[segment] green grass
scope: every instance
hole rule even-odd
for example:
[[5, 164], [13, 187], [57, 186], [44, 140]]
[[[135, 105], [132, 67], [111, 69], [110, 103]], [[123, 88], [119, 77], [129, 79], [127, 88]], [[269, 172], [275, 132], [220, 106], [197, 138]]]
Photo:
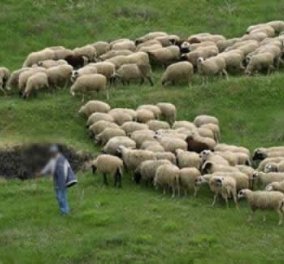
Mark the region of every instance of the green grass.
[[[64, 218], [58, 214], [51, 181], [43, 179], [36, 183], [32, 181], [22, 182], [18, 181], [0, 182], [0, 263], [184, 263], [282, 263], [284, 256], [282, 248], [284, 233], [283, 227], [277, 227], [277, 214], [268, 213], [267, 223], [262, 223], [260, 213], [251, 225], [245, 222], [249, 210], [245, 202], [238, 213], [233, 207], [227, 210], [221, 201], [214, 210], [209, 207], [212, 196], [205, 188], [196, 199], [173, 199], [149, 188], [133, 185], [129, 175], [125, 175], [122, 190], [102, 186], [100, 177], [85, 173], [79, 176], [80, 185], [70, 190], [71, 217]], [[202, 0], [190, 1], [182, 0], [177, 3], [168, 0], [136, 1], [113, 1], [47, 0], [31, 1], [2, 0], [0, 12], [0, 32], [1, 36], [0, 63], [13, 69], [19, 68], [29, 52], [48, 46], [62, 44], [70, 48], [99, 40], [108, 40], [123, 37], [134, 38], [149, 31], [161, 30], [186, 36], [199, 32], [221, 33], [228, 37], [241, 36], [248, 25], [283, 18], [284, 1], [244, 0], [240, 1]], [[197, 114], [212, 114], [218, 117], [221, 123], [223, 142], [243, 145], [252, 149], [259, 146], [284, 145], [284, 109], [283, 70], [270, 76], [244, 77], [230, 77], [229, 81], [212, 79], [207, 87], [201, 85], [201, 79], [196, 76], [192, 88], [182, 86], [163, 88], [158, 84], [161, 71], [155, 71], [155, 87], [132, 85], [112, 90], [109, 103], [114, 107], [135, 107], [143, 103], [156, 103], [160, 101], [170, 101], [178, 107], [178, 119], [192, 120]], [[84, 120], [76, 114], [80, 104], [80, 98], [72, 98], [66, 89], [52, 94], [41, 94], [25, 102], [15, 95], [0, 98], [0, 145], [40, 141], [58, 141], [95, 153], [99, 150], [88, 138], [84, 126]], [[104, 95], [99, 95], [99, 99], [104, 99]]]

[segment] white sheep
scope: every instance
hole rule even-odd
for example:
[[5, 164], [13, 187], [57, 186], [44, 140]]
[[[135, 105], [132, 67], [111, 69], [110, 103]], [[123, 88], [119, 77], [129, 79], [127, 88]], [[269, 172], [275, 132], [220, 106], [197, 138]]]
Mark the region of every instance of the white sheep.
[[129, 122], [124, 122], [121, 126], [121, 127], [126, 133], [126, 135], [130, 135], [134, 132], [138, 130], [148, 130], [148, 128], [149, 128], [147, 124], [144, 124], [133, 121], [127, 121]]
[[70, 78], [72, 74], [73, 67], [69, 65], [59, 65], [47, 69], [46, 72], [48, 76], [48, 79], [50, 87], [55, 87], [53, 88], [60, 87], [65, 87], [68, 85]]
[[146, 183], [148, 185], [149, 183], [153, 183], [153, 180], [156, 174], [157, 169], [162, 165], [168, 164], [172, 164], [171, 163], [169, 160], [146, 160], [141, 163], [135, 171], [134, 176], [134, 181], [138, 184], [142, 181]]
[[265, 190], [270, 191], [279, 191], [283, 193], [284, 193], [284, 181], [280, 181], [282, 182], [273, 182], [269, 184], [265, 187]]
[[120, 66], [117, 71], [113, 74], [113, 79], [118, 79], [121, 81], [123, 85], [126, 84], [130, 84], [130, 81], [140, 81], [140, 84], [143, 84], [145, 80], [148, 80], [151, 86], [153, 86], [153, 82], [151, 76], [151, 68], [150, 64], [146, 65], [139, 65], [135, 63], [128, 63]]
[[36, 92], [41, 89], [48, 88], [49, 86], [48, 81], [48, 77], [46, 73], [42, 72], [37, 72], [28, 79], [26, 86], [23, 93], [23, 98], [28, 98], [31, 94], [32, 92]]
[[88, 117], [93, 113], [98, 112], [105, 113], [109, 112], [111, 108], [110, 105], [104, 102], [96, 100], [91, 100], [86, 103], [86, 104], [81, 107], [78, 113], [81, 114], [83, 114]]
[[121, 180], [123, 173], [123, 161], [119, 158], [118, 157], [106, 154], [102, 154], [97, 157], [92, 163], [93, 175], [97, 171], [103, 174], [103, 180], [105, 185], [108, 185], [107, 175], [110, 174], [114, 179], [114, 186], [121, 187]]
[[114, 120], [112, 116], [110, 114], [106, 113], [94, 112], [96, 113], [91, 114], [88, 118], [86, 125], [88, 127], [99, 121], [103, 120], [105, 121], [114, 122]]
[[176, 152], [177, 163], [178, 167], [182, 168], [189, 167], [193, 167], [197, 169], [200, 169], [202, 162], [201, 158], [200, 157], [197, 153], [193, 152], [186, 151], [181, 149], [177, 149]]
[[197, 61], [198, 73], [203, 76], [203, 82], [208, 82], [208, 76], [220, 75], [220, 76], [224, 75], [228, 80], [228, 75], [226, 69], [226, 63], [224, 58], [219, 56], [214, 56], [216, 57], [212, 57], [205, 60], [201, 56]]
[[11, 74], [9, 69], [5, 67], [0, 67], [0, 91], [2, 91], [5, 95], [6, 91], [5, 93], [6, 85], [7, 84], [9, 77], [10, 79], [10, 74]]
[[108, 128], [119, 129], [120, 127], [115, 123], [108, 121], [103, 120], [99, 121], [90, 126], [88, 129], [90, 133], [90, 136], [91, 138], [101, 133], [104, 129]]
[[165, 150], [166, 151], [174, 153], [176, 153], [176, 150], [178, 149], [185, 150], [183, 151], [187, 150], [187, 143], [183, 140], [182, 139], [171, 136], [165, 136], [155, 135], [155, 137], [154, 138], [162, 145]]
[[188, 84], [189, 85], [191, 84], [193, 75], [193, 66], [190, 62], [184, 61], [180, 62], [179, 62], [169, 65], [166, 70], [163, 74], [161, 80], [161, 82], [163, 86], [167, 84], [168, 83], [172, 83], [170, 84], [174, 85], [177, 83], [183, 82]]
[[149, 104], [143, 104], [145, 105], [140, 105], [137, 109], [137, 110], [141, 109], [145, 109], [150, 111], [153, 112], [153, 113], [155, 117], [155, 119], [159, 119], [160, 115], [161, 115], [161, 111], [159, 107], [155, 105]]
[[174, 105], [170, 103], [165, 102], [161, 102], [156, 105], [160, 108], [161, 112], [161, 117], [165, 120], [171, 124], [173, 124], [175, 122], [176, 118], [176, 109], [175, 105]]
[[105, 76], [100, 74], [90, 74], [88, 75], [84, 75], [76, 79], [75, 83], [71, 86], [70, 91], [70, 92], [73, 97], [77, 93], [82, 93], [82, 101], [84, 101], [84, 99], [85, 93], [90, 92], [96, 91], [97, 92], [102, 91], [106, 91], [106, 97], [108, 100], [109, 96], [107, 88], [107, 81]]
[[95, 140], [97, 144], [105, 145], [111, 138], [118, 136], [126, 136], [126, 135], [125, 131], [119, 128], [106, 128], [99, 134], [95, 137]]
[[284, 207], [284, 194], [280, 192], [274, 191], [252, 191], [248, 189], [244, 189], [240, 191], [239, 190], [238, 196], [239, 200], [241, 198], [246, 198], [250, 206], [252, 213], [248, 219], [248, 222], [252, 220], [253, 215], [257, 209], [264, 210], [274, 210], [278, 213], [279, 217], [279, 220], [278, 225], [281, 225], [283, 221]]
[[196, 197], [199, 187], [200, 186], [196, 185], [196, 181], [197, 179], [201, 174], [199, 170], [195, 168], [184, 168], [180, 170], [179, 178], [181, 191], [182, 189], [183, 191], [185, 196], [187, 196], [188, 191], [194, 190], [194, 192], [193, 196]]
[[146, 123], [150, 130], [157, 131], [161, 129], [170, 129], [170, 127], [169, 123], [165, 122], [166, 121], [155, 120], [151, 120]]
[[154, 153], [150, 151], [144, 150], [131, 149], [126, 147], [122, 145], [120, 145], [117, 150], [117, 153], [119, 153], [127, 169], [130, 170], [134, 171], [143, 161], [148, 160], [153, 160], [154, 158]]
[[[134, 118], [133, 117], [130, 112], [126, 109], [120, 108], [114, 108], [109, 111], [109, 115], [112, 116], [113, 119], [115, 123], [119, 124], [117, 125], [122, 125], [127, 122], [133, 121]], [[135, 114], [136, 116], [136, 111]]]
[[154, 120], [155, 118], [155, 116], [153, 112], [149, 110], [145, 109], [138, 109], [137, 111], [136, 109], [137, 117], [137, 121], [141, 123], [146, 123], [151, 120]]
[[179, 176], [180, 171], [179, 168], [174, 165], [170, 164], [165, 164], [160, 166], [159, 167], [156, 172], [154, 179], [154, 185], [157, 189], [159, 187], [163, 188], [163, 194], [165, 194], [168, 187], [171, 189], [172, 193], [172, 197], [175, 197], [177, 191], [178, 196], [180, 195]]
[[253, 176], [254, 176], [254, 180], [255, 178], [261, 185], [265, 186], [269, 184], [270, 183], [275, 182], [279, 182], [284, 181], [284, 173], [274, 172], [265, 173], [263, 172], [258, 172], [256, 171]]
[[102, 152], [107, 154], [116, 155], [117, 153], [118, 148], [122, 146], [132, 149], [136, 149], [136, 145], [135, 141], [134, 141], [129, 138], [125, 136], [118, 136], [110, 139], [103, 148]]

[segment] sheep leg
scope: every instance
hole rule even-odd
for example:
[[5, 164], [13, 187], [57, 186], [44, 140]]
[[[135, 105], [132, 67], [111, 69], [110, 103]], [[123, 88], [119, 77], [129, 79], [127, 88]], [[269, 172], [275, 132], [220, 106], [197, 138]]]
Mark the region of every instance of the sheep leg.
[[172, 198], [175, 198], [175, 187], [172, 187]]
[[211, 206], [214, 207], [215, 205], [218, 194], [216, 193], [214, 196], [213, 201]]
[[116, 187], [121, 188], [122, 187], [121, 182], [121, 174], [119, 170], [117, 170], [115, 177], [115, 186], [118, 186]]
[[155, 85], [154, 84], [150, 76], [148, 77], [147, 78], [151, 86]]
[[199, 189], [199, 187], [195, 186], [194, 188], [194, 192], [193, 196], [196, 197], [197, 195], [197, 193]]
[[103, 181], [104, 185], [108, 185], [108, 182], [106, 174], [104, 172], [103, 177]]
[[226, 207], [228, 210], [229, 207], [228, 196], [224, 196], [224, 199], [226, 203]]
[[282, 225], [283, 219], [283, 213], [280, 208], [279, 210], [278, 208], [277, 212], [279, 216], [279, 220], [278, 225]]
[[226, 70], [227, 69], [223, 69], [222, 71], [222, 75], [223, 73], [226, 78], [226, 80], [229, 80], [228, 74]]
[[83, 93], [81, 102], [83, 103], [84, 102], [85, 94]]

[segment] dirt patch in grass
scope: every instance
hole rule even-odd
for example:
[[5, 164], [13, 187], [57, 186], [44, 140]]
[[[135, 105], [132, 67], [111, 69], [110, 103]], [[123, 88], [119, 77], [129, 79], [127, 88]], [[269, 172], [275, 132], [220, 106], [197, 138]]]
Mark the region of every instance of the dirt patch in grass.
[[[18, 145], [10, 147], [0, 147], [0, 176], [8, 179], [19, 178], [23, 180], [28, 179], [34, 177], [35, 173], [39, 171], [49, 160], [49, 151], [50, 144], [40, 144], [37, 143], [33, 144]], [[71, 147], [62, 144], [58, 144], [60, 150], [63, 154], [70, 162], [71, 166], [76, 172], [84, 168], [85, 163], [92, 158], [91, 154], [86, 152], [78, 151]]]

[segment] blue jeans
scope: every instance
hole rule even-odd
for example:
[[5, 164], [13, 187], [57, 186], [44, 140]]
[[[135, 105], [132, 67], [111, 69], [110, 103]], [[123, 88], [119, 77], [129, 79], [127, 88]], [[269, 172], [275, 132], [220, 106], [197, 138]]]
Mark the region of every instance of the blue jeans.
[[56, 196], [60, 210], [62, 214], [68, 214], [69, 212], [69, 208], [67, 198], [67, 188], [63, 189], [56, 187], [55, 190]]

